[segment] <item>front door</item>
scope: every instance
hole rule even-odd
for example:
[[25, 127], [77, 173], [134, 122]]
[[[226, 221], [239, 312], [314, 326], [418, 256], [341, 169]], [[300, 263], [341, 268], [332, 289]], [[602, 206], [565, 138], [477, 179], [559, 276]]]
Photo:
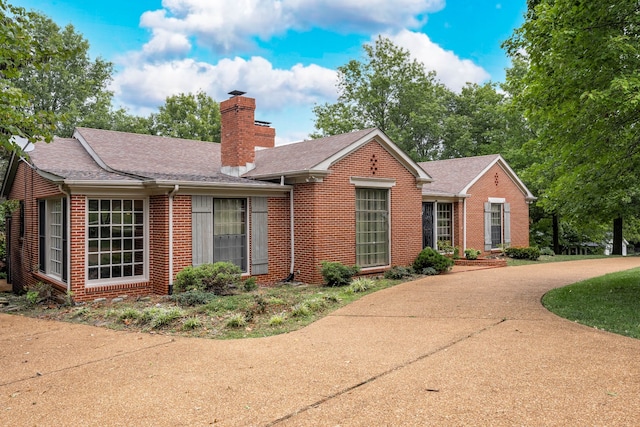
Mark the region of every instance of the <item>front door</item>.
[[429, 247], [433, 248], [434, 243], [433, 239], [434, 235], [433, 231], [434, 229], [434, 202], [422, 202], [422, 217], [423, 239], [423, 248]]

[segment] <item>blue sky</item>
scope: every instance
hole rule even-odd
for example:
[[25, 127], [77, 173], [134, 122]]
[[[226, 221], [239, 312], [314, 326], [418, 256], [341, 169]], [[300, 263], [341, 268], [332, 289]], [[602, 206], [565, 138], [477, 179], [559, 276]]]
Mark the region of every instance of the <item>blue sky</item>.
[[276, 129], [278, 144], [306, 139], [313, 130], [313, 105], [336, 101], [336, 68], [352, 59], [362, 59], [362, 45], [374, 40], [381, 34], [408, 50], [430, 70], [435, 70], [440, 81], [456, 92], [467, 82], [502, 81], [509, 62], [500, 45], [523, 21], [526, 0], [186, 0], [115, 0], [107, 1], [67, 0], [14, 0], [12, 4], [42, 12], [61, 26], [70, 24], [90, 42], [92, 59], [99, 56], [114, 63], [116, 71], [111, 87], [115, 94], [115, 106], [127, 108], [131, 114], [147, 115], [165, 102], [166, 96], [202, 90], [218, 101], [226, 99], [229, 91], [238, 89], [257, 99], [256, 119], [270, 121]]

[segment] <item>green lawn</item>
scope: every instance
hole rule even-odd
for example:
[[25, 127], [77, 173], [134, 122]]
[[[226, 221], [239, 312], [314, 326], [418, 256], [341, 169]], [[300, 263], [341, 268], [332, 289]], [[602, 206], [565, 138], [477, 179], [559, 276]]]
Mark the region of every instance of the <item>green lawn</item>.
[[515, 266], [535, 264], [554, 262], [574, 261], [581, 260], [604, 258], [606, 258], [609, 256], [601, 255], [559, 255], [551, 256], [541, 255], [537, 261], [524, 260], [507, 258], [507, 262], [509, 266]]
[[635, 338], [640, 339], [640, 269], [633, 269], [627, 271], [609, 274], [604, 276], [588, 280], [550, 291], [542, 298], [543, 305], [552, 312], [560, 316], [588, 326]]

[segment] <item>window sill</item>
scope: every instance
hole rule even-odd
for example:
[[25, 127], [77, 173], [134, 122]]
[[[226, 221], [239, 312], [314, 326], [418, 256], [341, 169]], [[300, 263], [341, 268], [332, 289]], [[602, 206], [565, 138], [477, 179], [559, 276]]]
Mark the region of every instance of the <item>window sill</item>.
[[39, 280], [47, 283], [51, 285], [55, 288], [64, 292], [68, 291], [68, 285], [59, 278], [52, 276], [48, 275], [45, 273], [39, 271], [32, 274], [34, 277]]
[[107, 279], [91, 280], [87, 280], [85, 287], [89, 289], [94, 288], [108, 287], [113, 286], [146, 283], [150, 280], [146, 277], [132, 277], [127, 279], [119, 279], [115, 280]]

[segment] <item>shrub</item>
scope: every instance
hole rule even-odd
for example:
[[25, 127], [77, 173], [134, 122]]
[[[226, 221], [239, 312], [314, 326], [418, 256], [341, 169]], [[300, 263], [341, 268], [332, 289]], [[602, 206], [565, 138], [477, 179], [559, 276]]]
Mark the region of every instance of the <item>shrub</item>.
[[35, 305], [39, 303], [45, 302], [53, 299], [53, 289], [51, 285], [43, 282], [38, 282], [38, 283], [28, 288], [25, 297], [29, 305]]
[[509, 247], [504, 250], [505, 255], [511, 258], [516, 259], [520, 259], [536, 261], [540, 256], [541, 253], [539, 248], [535, 247]]
[[481, 251], [471, 248], [467, 248], [469, 249], [465, 249], [464, 253], [467, 260], [477, 260], [478, 256], [479, 254], [480, 256]]
[[243, 281], [242, 286], [243, 290], [246, 292], [250, 292], [255, 290], [258, 288], [257, 281], [255, 277], [250, 277]]
[[540, 249], [540, 255], [549, 256], [555, 256], [555, 253], [552, 248], [546, 247]]
[[227, 327], [237, 328], [246, 326], [247, 322], [244, 314], [240, 313], [236, 313], [229, 318], [226, 323]]
[[431, 267], [427, 267], [422, 270], [421, 274], [428, 276], [431, 276], [436, 275], [439, 273], [435, 269]]
[[307, 300], [305, 303], [311, 312], [318, 312], [324, 310], [326, 307], [327, 301], [321, 298], [314, 298]]
[[211, 293], [205, 292], [195, 289], [171, 295], [170, 300], [175, 302], [179, 305], [184, 306], [194, 306], [206, 304], [210, 301], [215, 298], [215, 295]]
[[191, 317], [184, 320], [182, 328], [184, 330], [192, 330], [200, 327], [201, 325], [201, 321], [196, 317]]
[[430, 267], [440, 273], [447, 271], [453, 266], [453, 260], [442, 255], [430, 247], [427, 247], [421, 251], [415, 260], [413, 266], [414, 270], [422, 272], [425, 268]]
[[413, 273], [412, 267], [394, 266], [390, 269], [384, 272], [384, 278], [386, 279], [395, 280], [399, 280], [408, 277], [410, 277]]
[[194, 290], [211, 292], [217, 295], [229, 295], [237, 288], [241, 280], [241, 269], [233, 263], [227, 262], [218, 262], [213, 264], [209, 263], [200, 265], [196, 267], [189, 266], [180, 271], [176, 276], [174, 283], [174, 291], [177, 293]]
[[322, 261], [321, 273], [327, 286], [344, 286], [349, 284], [352, 277], [358, 273], [360, 269], [356, 266], [349, 267], [339, 262]]
[[349, 286], [349, 290], [354, 293], [364, 292], [372, 288], [375, 284], [373, 280], [369, 278], [362, 277], [353, 280]]
[[306, 303], [300, 303], [293, 306], [291, 314], [295, 317], [305, 317], [311, 314], [311, 311], [309, 307]]
[[283, 324], [286, 319], [286, 315], [283, 313], [279, 313], [281, 314], [275, 314], [271, 316], [268, 322], [269, 326], [278, 326]]

